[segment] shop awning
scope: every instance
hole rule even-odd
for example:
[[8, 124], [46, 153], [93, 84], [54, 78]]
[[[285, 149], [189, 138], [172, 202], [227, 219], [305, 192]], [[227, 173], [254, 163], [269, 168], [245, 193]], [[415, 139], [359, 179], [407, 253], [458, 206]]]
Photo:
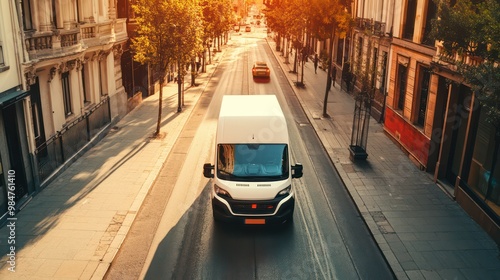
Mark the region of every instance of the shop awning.
[[28, 95], [29, 95], [29, 91], [24, 90], [20, 90], [16, 88], [13, 88], [1, 93], [0, 94], [0, 109], [2, 109], [17, 102], [21, 100]]

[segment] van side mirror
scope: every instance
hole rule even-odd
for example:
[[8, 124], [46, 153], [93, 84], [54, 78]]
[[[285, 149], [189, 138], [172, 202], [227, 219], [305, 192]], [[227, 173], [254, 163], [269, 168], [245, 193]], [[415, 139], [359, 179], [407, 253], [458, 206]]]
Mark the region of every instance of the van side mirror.
[[301, 163], [297, 163], [291, 167], [293, 172], [292, 173], [292, 178], [301, 178], [303, 175], [303, 167]]
[[213, 172], [214, 168], [214, 165], [212, 165], [209, 163], [205, 163], [203, 166], [203, 173], [204, 177], [209, 178], [213, 178], [214, 176]]

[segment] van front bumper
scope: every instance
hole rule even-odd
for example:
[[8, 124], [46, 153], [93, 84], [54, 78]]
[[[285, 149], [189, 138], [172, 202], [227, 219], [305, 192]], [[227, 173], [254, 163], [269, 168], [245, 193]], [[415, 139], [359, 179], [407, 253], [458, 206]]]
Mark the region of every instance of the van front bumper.
[[[252, 224], [256, 221], [264, 222], [267, 225], [273, 225], [282, 224], [292, 220], [293, 216], [295, 200], [292, 194], [286, 197], [269, 200], [250, 201], [244, 200], [236, 200], [224, 197], [216, 196], [212, 197], [212, 203], [213, 215], [215, 220], [224, 222], [244, 225], [247, 224]], [[228, 204], [232, 208], [228, 209]]]

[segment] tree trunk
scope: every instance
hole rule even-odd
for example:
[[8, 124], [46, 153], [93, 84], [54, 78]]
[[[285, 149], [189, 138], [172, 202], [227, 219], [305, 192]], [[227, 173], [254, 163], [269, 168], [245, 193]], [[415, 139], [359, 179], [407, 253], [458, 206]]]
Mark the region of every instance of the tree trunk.
[[327, 61], [328, 65], [327, 77], [327, 81], [324, 99], [323, 110], [323, 117], [329, 117], [327, 110], [328, 98], [329, 92], [331, 88], [332, 80], [331, 74], [332, 70], [332, 61], [334, 41], [335, 29], [331, 32], [330, 43], [329, 53]]
[[208, 48], [209, 62], [210, 65], [212, 62], [211, 49], [211, 45], [209, 45]]
[[281, 37], [279, 32], [277, 33], [276, 44], [276, 51], [280, 51], [281, 43]]
[[156, 131], [154, 135], [155, 137], [160, 135], [160, 129], [162, 114], [162, 102], [163, 90], [163, 86], [165, 74], [161, 74], [159, 80], [160, 85], [159, 92], [159, 102], [158, 117], [157, 122]]
[[296, 48], [295, 53], [294, 60], [293, 73], [297, 73], [297, 66], [298, 56], [298, 52]]
[[196, 86], [195, 80], [196, 76], [196, 64], [194, 56], [191, 61], [191, 86]]
[[178, 75], [177, 79], [178, 85], [178, 105], [177, 112], [181, 112], [182, 110], [182, 105], [181, 101], [182, 97], [181, 98], [182, 91], [182, 87], [181, 89], [182, 83], [182, 78], [181, 76], [182, 68], [180, 60], [178, 60]]
[[202, 68], [201, 72], [204, 73], [206, 72], [206, 53], [207, 52], [203, 51], [202, 58]]
[[306, 52], [303, 51], [301, 64], [301, 78], [300, 85], [304, 85], [304, 65], [306, 61]]

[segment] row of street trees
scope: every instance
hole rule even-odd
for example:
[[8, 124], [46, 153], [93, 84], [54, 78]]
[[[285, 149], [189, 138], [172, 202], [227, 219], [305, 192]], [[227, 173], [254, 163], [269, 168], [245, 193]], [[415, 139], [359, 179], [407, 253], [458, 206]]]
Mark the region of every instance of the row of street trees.
[[[438, 7], [438, 16], [433, 22], [433, 38], [442, 43], [444, 50], [443, 60], [447, 57], [461, 57], [462, 61], [453, 59], [451, 63], [464, 78], [463, 83], [471, 88], [486, 114], [488, 122], [492, 124], [495, 129], [496, 141], [493, 159], [496, 159], [500, 149], [500, 71], [498, 66], [500, 51], [500, 2], [496, 0], [430, 0], [436, 2]], [[281, 50], [280, 42], [284, 41], [291, 42], [295, 52], [294, 72], [297, 64], [297, 54], [302, 54], [303, 61], [311, 50], [309, 44], [311, 38], [323, 41], [330, 39], [329, 51], [327, 55], [328, 77], [325, 94], [323, 110], [323, 116], [328, 117], [327, 110], [328, 93], [331, 85], [331, 76], [333, 41], [335, 37], [343, 38], [353, 26], [350, 10], [352, 0], [265, 0], [267, 22], [270, 29], [277, 33], [277, 50]], [[360, 79], [362, 93], [368, 89]], [[287, 46], [284, 46], [285, 57], [289, 56]], [[297, 84], [303, 85], [303, 78]], [[469, 63], [472, 58], [476, 63]], [[496, 163], [493, 163], [493, 171]]]
[[[216, 38], [220, 38], [225, 32], [229, 31], [233, 23], [231, 0], [149, 0], [147, 1], [137, 1], [132, 7], [135, 13], [137, 22], [137, 36], [132, 39], [132, 47], [134, 51], [134, 60], [143, 64], [149, 64], [151, 68], [158, 72], [160, 86], [159, 95], [159, 107], [157, 124], [154, 136], [159, 136], [162, 113], [162, 104], [163, 86], [167, 73], [172, 65], [176, 65], [177, 69], [178, 95], [178, 112], [182, 112], [182, 81], [185, 74], [185, 65], [191, 64], [193, 70], [196, 57], [203, 57], [203, 70], [205, 63], [205, 50], [210, 48], [211, 41]], [[194, 83], [194, 72], [193, 74], [193, 85]]]
[[[292, 42], [292, 46], [295, 50], [294, 67], [294, 71], [296, 71], [296, 66], [299, 59], [298, 54], [301, 54], [302, 66], [308, 55], [312, 54], [311, 38], [322, 41], [329, 39], [329, 47], [326, 61], [328, 76], [324, 100], [323, 115], [328, 118], [327, 109], [328, 94], [332, 83], [331, 76], [332, 66], [333, 44], [335, 36], [342, 38], [345, 37], [353, 23], [350, 13], [350, 0], [270, 0], [263, 3], [267, 6], [265, 11], [268, 27], [277, 33], [277, 48], [281, 51], [279, 42], [284, 38], [288, 42]], [[303, 68], [302, 73], [301, 81], [297, 81], [297, 85], [303, 85]], [[288, 51], [285, 45], [285, 56], [288, 56]]]

